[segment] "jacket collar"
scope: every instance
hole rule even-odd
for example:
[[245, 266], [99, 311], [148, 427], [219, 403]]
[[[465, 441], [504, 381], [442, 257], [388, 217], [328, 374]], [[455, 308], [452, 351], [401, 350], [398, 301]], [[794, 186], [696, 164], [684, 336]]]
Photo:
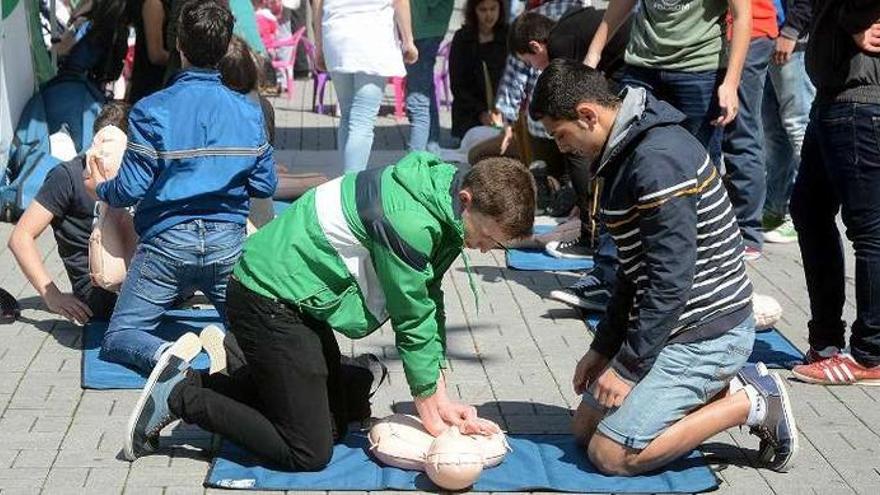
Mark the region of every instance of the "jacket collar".
[[181, 82], [187, 82], [208, 81], [222, 83], [220, 74], [218, 70], [205, 68], [190, 67], [190, 68], [180, 70], [172, 76], [169, 82], [169, 86]]

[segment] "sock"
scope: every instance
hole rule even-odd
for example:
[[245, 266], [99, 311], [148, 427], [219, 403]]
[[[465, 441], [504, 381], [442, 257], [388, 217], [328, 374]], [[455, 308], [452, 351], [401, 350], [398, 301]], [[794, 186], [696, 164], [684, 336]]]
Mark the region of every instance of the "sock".
[[766, 399], [750, 384], [743, 386], [742, 388], [749, 399], [750, 405], [748, 416], [745, 425], [752, 426], [760, 425], [765, 419], [767, 412], [767, 406]]
[[161, 344], [157, 350], [156, 351], [153, 357], [155, 362], [159, 362], [158, 361], [161, 356], [172, 344], [172, 342], [167, 342], [162, 344]]
[[738, 376], [734, 376], [729, 383], [729, 394], [732, 395], [736, 393], [744, 388], [744, 384], [739, 378]]

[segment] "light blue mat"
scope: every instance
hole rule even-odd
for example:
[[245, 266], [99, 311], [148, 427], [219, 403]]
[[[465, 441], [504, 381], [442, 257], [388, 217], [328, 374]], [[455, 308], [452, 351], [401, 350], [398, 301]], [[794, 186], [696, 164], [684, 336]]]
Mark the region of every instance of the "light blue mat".
[[[569, 492], [660, 493], [691, 493], [711, 490], [717, 487], [717, 480], [697, 450], [659, 472], [633, 477], [606, 476], [598, 473], [590, 464], [583, 449], [577, 446], [570, 435], [510, 435], [509, 439], [512, 450], [500, 466], [484, 471], [472, 489], [476, 491], [499, 492], [546, 490]], [[229, 442], [224, 443], [208, 474], [205, 485], [211, 487], [263, 490], [327, 490], [350, 491], [389, 490], [438, 491], [432, 482], [422, 473], [381, 466], [368, 456], [364, 449], [368, 442], [363, 433], [349, 435], [345, 443], [336, 446], [330, 463], [323, 471], [296, 473], [277, 471], [261, 466], [254, 458]]]
[[[752, 352], [748, 362], [752, 363], [763, 362], [768, 368], [783, 369], [791, 369], [794, 365], [802, 364], [804, 357], [803, 353], [780, 332], [774, 328], [757, 332]], [[594, 333], [601, 315], [584, 313], [584, 320], [590, 333]]]
[[[83, 329], [83, 349], [81, 361], [81, 387], [88, 389], [139, 389], [144, 387], [146, 377], [133, 370], [122, 365], [105, 361], [99, 358], [101, 344], [108, 322], [96, 321], [85, 325]], [[167, 313], [158, 333], [160, 337], [169, 341], [175, 340], [184, 333], [189, 331], [197, 333], [210, 324], [222, 325], [216, 310], [172, 310]], [[208, 357], [203, 351], [192, 364], [195, 369], [207, 369], [209, 365]]]
[[[512, 249], [507, 252], [507, 266], [512, 269], [528, 271], [580, 271], [592, 268], [593, 264], [592, 258], [588, 259], [568, 259], [556, 258], [549, 255], [542, 249]], [[540, 234], [548, 232], [556, 226], [544, 225], [536, 225], [534, 228], [534, 234]]]

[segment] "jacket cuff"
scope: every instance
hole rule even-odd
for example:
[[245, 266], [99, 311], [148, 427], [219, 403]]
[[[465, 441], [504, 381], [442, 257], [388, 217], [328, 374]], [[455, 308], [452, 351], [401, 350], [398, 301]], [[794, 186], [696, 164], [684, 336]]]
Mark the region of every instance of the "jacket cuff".
[[425, 398], [430, 396], [434, 394], [437, 390], [437, 383], [433, 381], [433, 383], [410, 387], [411, 395], [415, 398]]
[[780, 30], [780, 35], [788, 39], [796, 41], [800, 39], [800, 32], [796, 29], [790, 26], [785, 26]]
[[617, 353], [619, 346], [615, 347], [614, 342], [609, 339], [604, 339], [600, 338], [598, 332], [596, 337], [589, 348], [611, 361]]

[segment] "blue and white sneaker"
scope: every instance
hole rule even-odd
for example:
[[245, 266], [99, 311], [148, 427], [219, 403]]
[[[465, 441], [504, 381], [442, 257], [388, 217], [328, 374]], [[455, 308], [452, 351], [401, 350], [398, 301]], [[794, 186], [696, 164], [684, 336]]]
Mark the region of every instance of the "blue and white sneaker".
[[123, 452], [126, 459], [131, 461], [156, 451], [159, 445], [159, 433], [166, 426], [177, 419], [169, 409], [168, 398], [173, 388], [185, 378], [190, 362], [198, 355], [202, 348], [199, 337], [192, 333], [186, 333], [170, 346], [162, 353], [153, 369], [129, 419]]
[[767, 408], [763, 422], [759, 425], [751, 426], [750, 433], [760, 438], [759, 459], [770, 468], [779, 472], [787, 472], [792, 466], [792, 462], [798, 451], [798, 433], [790, 401], [783, 380], [778, 373], [770, 373], [764, 364], [760, 362], [755, 364], [748, 364], [742, 368], [738, 374], [739, 379], [746, 384], [752, 385], [760, 395], [764, 398]]

